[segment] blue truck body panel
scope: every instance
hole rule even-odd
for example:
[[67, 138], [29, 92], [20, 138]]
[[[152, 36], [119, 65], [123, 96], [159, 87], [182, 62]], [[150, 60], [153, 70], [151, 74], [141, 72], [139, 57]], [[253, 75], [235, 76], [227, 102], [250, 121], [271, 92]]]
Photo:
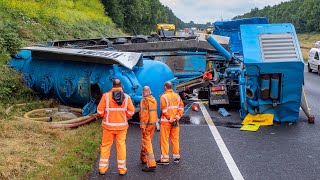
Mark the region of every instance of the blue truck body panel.
[[266, 18], [246, 18], [242, 19], [237, 19], [229, 21], [216, 21], [214, 24], [214, 34], [224, 36], [230, 37], [230, 48], [231, 52], [236, 53], [240, 53], [238, 54], [243, 55], [242, 46], [241, 34], [240, 29], [240, 25], [245, 24], [268, 24], [268, 19]]

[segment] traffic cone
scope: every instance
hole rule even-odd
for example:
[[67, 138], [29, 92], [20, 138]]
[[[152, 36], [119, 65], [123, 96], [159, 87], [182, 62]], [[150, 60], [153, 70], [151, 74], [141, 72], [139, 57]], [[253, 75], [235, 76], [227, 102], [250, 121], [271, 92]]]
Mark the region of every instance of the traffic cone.
[[199, 105], [197, 104], [193, 104], [192, 106], [192, 110], [198, 112], [199, 110]]

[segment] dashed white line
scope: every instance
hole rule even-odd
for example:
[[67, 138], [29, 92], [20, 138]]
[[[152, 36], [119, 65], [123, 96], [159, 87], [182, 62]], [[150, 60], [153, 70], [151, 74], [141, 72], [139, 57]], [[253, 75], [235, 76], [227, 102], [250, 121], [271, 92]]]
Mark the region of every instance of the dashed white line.
[[226, 163], [233, 178], [233, 179], [238, 180], [244, 180], [244, 179], [235, 162], [225, 144], [222, 138], [209, 114], [207, 110], [203, 104], [199, 104], [201, 110], [209, 127], [214, 138]]

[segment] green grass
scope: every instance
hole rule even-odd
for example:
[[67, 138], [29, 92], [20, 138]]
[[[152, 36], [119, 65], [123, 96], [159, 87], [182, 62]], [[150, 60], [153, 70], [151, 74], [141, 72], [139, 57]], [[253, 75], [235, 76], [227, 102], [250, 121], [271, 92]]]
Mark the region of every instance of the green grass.
[[318, 33], [306, 33], [302, 34], [298, 34], [299, 43], [300, 45], [304, 60], [307, 61], [309, 52], [312, 47], [314, 47], [314, 43], [317, 41], [320, 41], [320, 34]]
[[108, 16], [105, 15], [104, 8], [99, 0], [34, 0], [24, 1], [26, 0], [0, 0], [0, 61], [4, 64], [8, 63], [7, 53], [13, 54], [23, 46], [28, 46], [34, 43], [44, 43], [48, 41], [60, 39], [88, 38], [95, 37], [118, 36], [123, 34], [121, 30], [117, 29], [115, 25]]
[[[9, 62], [10, 54], [14, 54], [23, 46], [29, 46], [35, 43], [45, 43], [52, 40], [96, 37], [117, 36], [123, 35], [122, 31], [118, 29], [108, 16], [106, 16], [102, 5], [99, 0], [9, 0], [0, 0], [0, 117], [0, 179], [84, 179], [88, 173], [92, 170], [101, 139], [101, 130], [100, 121], [72, 130], [48, 129], [45, 124], [19, 120], [13, 117], [18, 116], [22, 117], [24, 113], [36, 108], [50, 107], [59, 103], [50, 101], [44, 103], [39, 101], [37, 94], [24, 86], [20, 75], [5, 65]], [[24, 107], [14, 108], [11, 114], [7, 115], [4, 110], [13, 104], [31, 102], [37, 102]]]
[[32, 109], [56, 106], [56, 102], [48, 101], [50, 102], [40, 102], [24, 107], [13, 109], [10, 115], [0, 118], [0, 146], [1, 144], [0, 155], [0, 179], [85, 179], [86, 175], [92, 171], [94, 161], [96, 157], [101, 139], [101, 131], [100, 120], [73, 130], [65, 129], [51, 129], [47, 128], [47, 123], [41, 123], [23, 120], [17, 120], [12, 116], [18, 116], [22, 117], [24, 113]]
[[32, 172], [26, 174], [24, 178], [29, 179], [34, 179], [32, 178], [41, 179], [85, 179], [88, 172], [92, 171], [93, 163], [96, 158], [96, 152], [98, 151], [99, 145], [101, 142], [101, 131], [100, 120], [95, 122], [90, 124], [91, 125], [83, 126], [74, 130], [60, 130], [63, 135], [61, 133], [60, 136], [57, 140], [61, 142], [55, 144], [54, 148], [50, 154], [54, 157], [55, 161], [53, 161], [54, 166], [39, 166]]

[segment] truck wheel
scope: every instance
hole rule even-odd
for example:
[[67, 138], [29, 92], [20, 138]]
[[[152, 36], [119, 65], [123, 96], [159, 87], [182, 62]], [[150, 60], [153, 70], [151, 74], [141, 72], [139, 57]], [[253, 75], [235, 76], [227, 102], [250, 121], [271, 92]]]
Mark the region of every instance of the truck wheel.
[[320, 77], [320, 65], [318, 68], [318, 74]]
[[312, 72], [312, 68], [311, 70], [310, 65], [308, 62], [308, 72]]

